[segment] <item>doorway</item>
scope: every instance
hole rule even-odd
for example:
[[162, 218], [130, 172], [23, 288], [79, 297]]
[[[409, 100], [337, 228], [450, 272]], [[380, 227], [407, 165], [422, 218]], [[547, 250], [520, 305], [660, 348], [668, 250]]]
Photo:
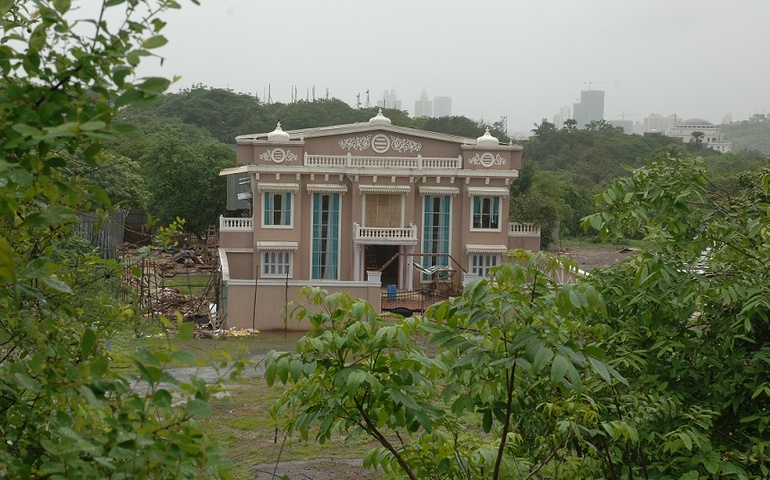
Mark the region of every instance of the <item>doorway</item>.
[[396, 255], [396, 257], [382, 272], [381, 279], [381, 286], [394, 285], [399, 285], [399, 266], [400, 256], [397, 256], [399, 249], [399, 245], [366, 245], [366, 270], [378, 270]]

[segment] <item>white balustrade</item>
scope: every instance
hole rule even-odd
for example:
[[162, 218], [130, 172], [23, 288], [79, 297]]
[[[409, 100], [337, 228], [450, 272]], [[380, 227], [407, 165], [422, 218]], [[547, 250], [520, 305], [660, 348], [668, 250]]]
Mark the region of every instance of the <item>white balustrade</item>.
[[354, 223], [354, 238], [357, 240], [373, 240], [373, 239], [386, 241], [389, 240], [393, 241], [402, 240], [417, 240], [417, 227], [413, 225], [404, 228], [388, 227], [365, 227], [361, 226], [357, 223]]
[[220, 231], [241, 231], [245, 232], [249, 231], [253, 231], [253, 218], [227, 218], [220, 215], [220, 222], [219, 227]]
[[514, 237], [540, 237], [540, 228], [534, 224], [530, 223], [525, 223], [511, 222], [509, 225], [509, 236]]
[[367, 156], [354, 156], [350, 154], [344, 155], [310, 155], [306, 153], [304, 159], [304, 165], [308, 167], [335, 167], [358, 168], [385, 168], [408, 169], [446, 170], [459, 169], [462, 167], [462, 160], [461, 155], [455, 158], [439, 157], [423, 157], [419, 155], [417, 157]]

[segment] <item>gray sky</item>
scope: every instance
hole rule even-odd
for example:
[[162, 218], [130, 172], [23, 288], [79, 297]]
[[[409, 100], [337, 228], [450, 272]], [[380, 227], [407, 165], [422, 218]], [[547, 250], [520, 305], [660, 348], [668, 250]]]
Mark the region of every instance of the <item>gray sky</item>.
[[359, 92], [364, 103], [367, 88], [374, 105], [386, 89], [395, 89], [404, 109], [414, 113], [414, 102], [424, 88], [430, 96], [452, 96], [452, 114], [494, 122], [507, 115], [509, 132], [529, 131], [542, 117], [551, 121], [561, 106], [573, 104], [591, 81], [594, 89], [605, 90], [605, 119], [639, 120], [652, 113], [704, 118], [718, 124], [728, 112], [738, 121], [756, 113], [770, 113], [770, 0], [657, 0], [635, 1], [613, 0], [463, 0], [278, 0], [270, 2], [254, 0], [201, 0], [200, 7], [184, 1], [182, 9], [166, 15], [169, 44], [158, 51], [166, 60], [161, 68], [157, 59], [147, 59], [140, 72], [146, 75], [181, 76], [172, 91], [198, 83], [262, 95], [271, 84], [273, 101], [290, 102], [292, 85], [297, 85], [299, 97], [304, 99], [308, 88], [316, 87], [316, 97], [324, 97], [326, 92], [353, 105]]

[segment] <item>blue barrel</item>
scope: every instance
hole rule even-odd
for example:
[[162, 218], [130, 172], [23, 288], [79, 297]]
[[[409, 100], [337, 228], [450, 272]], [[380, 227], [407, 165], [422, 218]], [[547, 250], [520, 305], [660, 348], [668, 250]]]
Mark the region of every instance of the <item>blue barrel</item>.
[[395, 284], [389, 284], [391, 285], [387, 285], [387, 297], [389, 301], [395, 301], [396, 299], [397, 288]]

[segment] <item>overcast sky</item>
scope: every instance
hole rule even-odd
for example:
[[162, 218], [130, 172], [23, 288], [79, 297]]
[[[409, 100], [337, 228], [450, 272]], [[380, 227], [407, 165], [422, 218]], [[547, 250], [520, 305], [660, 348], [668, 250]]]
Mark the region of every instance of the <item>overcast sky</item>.
[[718, 124], [728, 112], [737, 121], [756, 113], [770, 113], [770, 0], [657, 0], [635, 1], [611, 0], [380, 0], [202, 0], [199, 7], [183, 0], [183, 9], [166, 14], [168, 45], [158, 51], [166, 60], [149, 59], [140, 70], [146, 75], [182, 76], [171, 91], [200, 83], [263, 96], [270, 84], [273, 101], [289, 102], [294, 84], [301, 99], [314, 85], [317, 98], [329, 94], [354, 106], [359, 92], [363, 103], [368, 89], [373, 106], [387, 89], [395, 89], [404, 109], [414, 113], [414, 102], [424, 88], [430, 96], [451, 96], [452, 113], [491, 123], [507, 115], [509, 132], [529, 131], [542, 117], [551, 121], [562, 106], [571, 106], [592, 81], [592, 89], [605, 90], [605, 119], [640, 120], [652, 113], [704, 118]]

